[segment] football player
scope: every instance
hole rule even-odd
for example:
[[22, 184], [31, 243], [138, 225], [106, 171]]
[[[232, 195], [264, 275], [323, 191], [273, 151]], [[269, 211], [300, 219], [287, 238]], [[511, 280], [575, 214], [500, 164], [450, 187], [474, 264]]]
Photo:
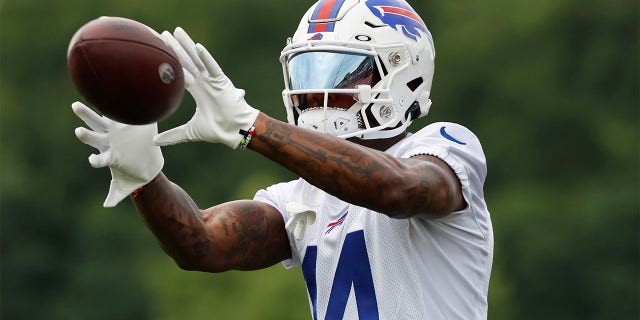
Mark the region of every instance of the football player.
[[[305, 278], [312, 319], [485, 319], [487, 315], [487, 296], [493, 256], [493, 235], [490, 216], [482, 193], [487, 167], [480, 142], [470, 130], [456, 123], [434, 122], [412, 134], [406, 130], [414, 119], [428, 115], [435, 54], [433, 38], [419, 15], [403, 0], [319, 0], [305, 14], [281, 55], [285, 86], [283, 97], [288, 119], [287, 123], [272, 118], [244, 102], [244, 91], [235, 87], [203, 45], [194, 43], [183, 29], [162, 33], [162, 39], [177, 52], [185, 72], [186, 88], [197, 104], [194, 116], [185, 124], [157, 135], [157, 125], [133, 126], [121, 124], [98, 115], [77, 101], [72, 110], [91, 128], [76, 128], [77, 138], [101, 151], [88, 157], [92, 167], [110, 167], [113, 179], [104, 205], [111, 208], [129, 195], [148, 226], [166, 251], [182, 269], [212, 272], [261, 269], [282, 262], [286, 268], [301, 267]], [[160, 172], [164, 163], [160, 147], [190, 141], [205, 141], [253, 151], [281, 165], [301, 178], [259, 190], [252, 200], [236, 200], [200, 210], [189, 195]]]

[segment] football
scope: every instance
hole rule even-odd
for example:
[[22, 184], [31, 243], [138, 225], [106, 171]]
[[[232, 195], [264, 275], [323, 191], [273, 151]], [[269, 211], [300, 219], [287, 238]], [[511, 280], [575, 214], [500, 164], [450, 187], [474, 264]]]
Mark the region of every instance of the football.
[[74, 34], [69, 44], [67, 55], [67, 66], [74, 86], [90, 106], [99, 113], [113, 120], [128, 124], [138, 125], [154, 123], [167, 118], [179, 107], [184, 93], [184, 75], [175, 51], [164, 43], [157, 33], [142, 23], [122, 17], [100, 17], [85, 24]]

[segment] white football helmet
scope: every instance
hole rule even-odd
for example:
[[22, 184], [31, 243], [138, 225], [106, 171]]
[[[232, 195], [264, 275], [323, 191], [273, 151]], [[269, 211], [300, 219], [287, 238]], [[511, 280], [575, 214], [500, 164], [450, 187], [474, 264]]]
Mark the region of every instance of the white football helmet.
[[[320, 0], [311, 7], [303, 17], [293, 37], [289, 38], [280, 58], [283, 68], [285, 87], [283, 95], [289, 123], [305, 128], [345, 138], [377, 139], [393, 137], [405, 131], [413, 120], [428, 113], [431, 103], [429, 98], [434, 70], [435, 51], [432, 37], [424, 22], [405, 0]], [[350, 94], [355, 102], [349, 109], [332, 107], [329, 94]], [[306, 101], [307, 94], [321, 95], [325, 98], [321, 106], [308, 107]]]

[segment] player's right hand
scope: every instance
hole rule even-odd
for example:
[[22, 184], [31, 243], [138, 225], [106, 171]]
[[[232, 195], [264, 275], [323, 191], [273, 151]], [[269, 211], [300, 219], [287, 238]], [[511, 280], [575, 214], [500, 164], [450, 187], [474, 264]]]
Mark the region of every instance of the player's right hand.
[[238, 147], [243, 139], [240, 130], [249, 131], [258, 116], [259, 111], [248, 104], [244, 98], [245, 91], [235, 87], [232, 82], [224, 73], [213, 57], [203, 45], [195, 43], [183, 29], [178, 26], [172, 34], [166, 31], [161, 34], [164, 41], [176, 51], [185, 75], [185, 88], [193, 97], [196, 103], [196, 109], [192, 118], [185, 124], [162, 133], [156, 137], [155, 143], [162, 146], [175, 144], [190, 141], [204, 141], [216, 143], [222, 143], [234, 149]]
[[163, 167], [164, 161], [160, 147], [153, 145], [153, 138], [158, 133], [157, 124], [141, 125], [129, 125], [120, 123], [98, 114], [81, 102], [73, 102], [72, 107], [73, 112], [91, 129], [81, 127], [75, 128], [75, 134], [80, 141], [97, 149], [101, 153], [89, 155], [89, 163], [93, 168], [110, 167], [112, 178], [108, 195], [104, 203], [104, 207], [113, 207], [138, 188], [148, 183], [158, 175]]

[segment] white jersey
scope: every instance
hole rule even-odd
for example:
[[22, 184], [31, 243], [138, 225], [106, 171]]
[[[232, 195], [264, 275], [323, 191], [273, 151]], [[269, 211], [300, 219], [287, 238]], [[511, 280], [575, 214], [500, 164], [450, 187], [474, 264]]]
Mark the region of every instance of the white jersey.
[[306, 226], [300, 240], [289, 233], [292, 258], [283, 262], [286, 267], [301, 266], [307, 287], [311, 311], [313, 319], [487, 319], [487, 293], [493, 257], [493, 235], [489, 212], [484, 201], [483, 186], [486, 174], [486, 160], [479, 141], [472, 132], [458, 124], [439, 122], [428, 126], [402, 140], [385, 152], [399, 158], [407, 158], [418, 155], [433, 155], [445, 161], [456, 173], [461, 183], [464, 197], [468, 205], [466, 209], [437, 218], [392, 219], [384, 214], [347, 203], [309, 184], [302, 179], [274, 185], [257, 193], [254, 199], [271, 204], [281, 212], [285, 221], [289, 220], [290, 214], [286, 209], [287, 203], [293, 202], [305, 204], [316, 213], [316, 223]]

